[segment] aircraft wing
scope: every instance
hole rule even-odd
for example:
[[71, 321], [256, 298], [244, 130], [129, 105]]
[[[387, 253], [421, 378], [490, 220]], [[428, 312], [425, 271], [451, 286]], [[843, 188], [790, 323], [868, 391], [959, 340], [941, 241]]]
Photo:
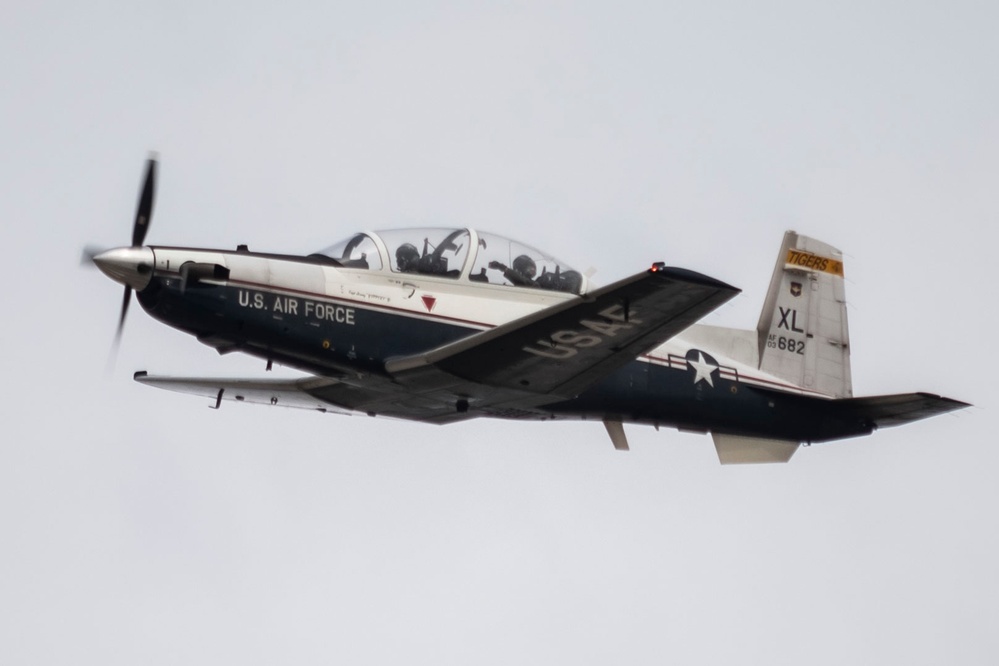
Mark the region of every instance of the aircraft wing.
[[178, 392], [202, 396], [211, 400], [210, 407], [218, 408], [223, 400], [316, 410], [322, 412], [351, 414], [352, 410], [314, 397], [309, 391], [319, 391], [340, 383], [336, 379], [316, 377], [293, 380], [265, 380], [150, 376], [145, 371], [135, 372], [134, 379], [143, 384]]
[[223, 401], [229, 401], [313, 410], [324, 413], [347, 415], [366, 414], [429, 422], [448, 423], [473, 418], [478, 414], [455, 412], [453, 402], [444, 402], [431, 396], [411, 395], [402, 388], [387, 381], [371, 388], [358, 387], [334, 378], [316, 376], [286, 380], [231, 378], [153, 376], [144, 371], [134, 373], [134, 380], [145, 385], [206, 398], [212, 408], [219, 409]]
[[680, 332], [739, 293], [738, 289], [712, 278], [690, 271], [657, 264], [651, 269], [594, 291], [489, 330], [424, 353], [389, 359], [385, 369], [401, 383], [416, 388], [431, 386], [455, 386], [454, 379], [507, 391], [571, 398], [609, 374]]

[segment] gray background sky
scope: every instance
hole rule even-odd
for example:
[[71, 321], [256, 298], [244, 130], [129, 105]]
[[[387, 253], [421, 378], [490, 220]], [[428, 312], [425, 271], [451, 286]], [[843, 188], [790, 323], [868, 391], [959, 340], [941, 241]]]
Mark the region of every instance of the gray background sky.
[[[0, 468], [0, 661], [7, 663], [663, 663], [994, 663], [999, 659], [995, 433], [995, 259], [999, 162], [998, 12], [994, 3], [613, 3], [303, 3], [7, 2], [0, 25], [0, 200], [3, 416]], [[204, 400], [151, 390], [129, 380], [137, 368], [166, 374], [260, 375], [262, 362], [221, 356], [133, 309], [113, 378], [102, 374], [121, 299], [118, 285], [76, 266], [83, 244], [127, 245], [146, 150], [162, 153], [160, 188], [149, 242], [308, 253], [360, 229], [421, 225], [472, 225], [527, 241], [611, 282], [661, 259], [729, 281], [746, 292], [706, 321], [720, 325], [754, 327], [783, 231], [793, 227], [846, 251], [855, 392], [865, 394], [926, 390], [973, 402], [977, 408], [866, 438], [804, 449], [786, 466], [721, 468], [708, 437], [630, 427], [631, 454], [615, 453], [600, 425], [475, 422], [445, 427], [232, 405], [210, 412]]]

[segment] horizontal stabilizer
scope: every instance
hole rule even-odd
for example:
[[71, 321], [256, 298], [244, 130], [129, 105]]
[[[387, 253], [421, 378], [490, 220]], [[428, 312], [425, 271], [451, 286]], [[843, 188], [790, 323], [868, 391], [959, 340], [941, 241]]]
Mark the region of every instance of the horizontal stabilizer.
[[838, 406], [863, 418], [879, 428], [901, 425], [970, 406], [970, 404], [928, 393], [912, 393], [843, 399], [835, 401]]
[[787, 463], [799, 446], [799, 442], [795, 441], [732, 435], [720, 433], [711, 433], [721, 464], [725, 465], [732, 464]]

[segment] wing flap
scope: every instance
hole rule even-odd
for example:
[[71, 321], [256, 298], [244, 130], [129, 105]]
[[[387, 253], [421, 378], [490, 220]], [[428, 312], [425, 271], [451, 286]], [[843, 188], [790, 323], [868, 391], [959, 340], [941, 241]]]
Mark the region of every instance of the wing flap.
[[437, 378], [440, 385], [453, 384], [453, 378], [504, 390], [564, 397], [572, 397], [642, 354], [672, 337], [739, 293], [738, 289], [712, 278], [683, 269], [657, 265], [652, 269], [517, 320], [425, 353], [389, 360], [385, 368], [403, 384], [409, 378], [424, 385], [433, 380], [428, 368], [443, 374]]

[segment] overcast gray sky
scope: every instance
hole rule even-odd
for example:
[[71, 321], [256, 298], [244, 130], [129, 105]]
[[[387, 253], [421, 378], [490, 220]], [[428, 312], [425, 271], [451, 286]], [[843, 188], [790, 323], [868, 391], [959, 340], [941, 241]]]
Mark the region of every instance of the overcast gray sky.
[[[465, 3], [222, 2], [7, 2], [0, 25], [0, 210], [4, 422], [0, 463], [0, 661], [6, 664], [344, 663], [493, 664], [525, 663], [994, 664], [999, 657], [996, 402], [994, 246], [999, 215], [998, 6], [989, 2]], [[120, 287], [77, 264], [83, 244], [127, 245], [143, 163], [148, 149], [160, 151], [162, 174], [149, 242], [307, 253], [360, 229], [423, 225], [475, 226], [529, 242], [611, 282], [661, 259], [741, 286], [745, 293], [706, 320], [716, 325], [754, 327], [784, 229], [795, 228], [846, 251], [856, 394], [926, 390], [973, 402], [976, 408], [865, 438], [803, 449], [785, 466], [720, 467], [709, 437], [630, 427], [631, 453], [616, 453], [600, 425], [473, 422], [444, 427], [231, 405], [210, 412], [204, 400], [137, 386], [131, 372], [259, 376], [263, 363], [217, 354], [133, 307], [113, 378], [103, 374], [120, 302]]]

